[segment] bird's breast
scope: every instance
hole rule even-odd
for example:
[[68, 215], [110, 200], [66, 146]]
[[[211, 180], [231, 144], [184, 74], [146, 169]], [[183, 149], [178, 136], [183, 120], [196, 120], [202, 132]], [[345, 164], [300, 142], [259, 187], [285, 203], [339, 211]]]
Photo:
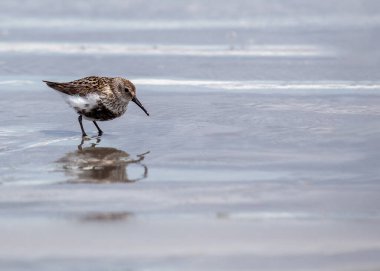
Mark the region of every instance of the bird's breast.
[[101, 100], [102, 105], [115, 114], [120, 116], [120, 115], [124, 114], [127, 108], [128, 102], [126, 102], [120, 99], [109, 99], [105, 98]]

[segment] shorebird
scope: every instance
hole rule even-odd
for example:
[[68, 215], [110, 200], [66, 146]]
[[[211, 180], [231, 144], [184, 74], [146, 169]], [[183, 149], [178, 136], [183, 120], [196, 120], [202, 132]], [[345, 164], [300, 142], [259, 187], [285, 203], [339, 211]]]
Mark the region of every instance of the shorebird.
[[90, 76], [70, 82], [61, 83], [48, 81], [43, 80], [47, 85], [62, 94], [65, 100], [79, 115], [78, 119], [82, 133], [82, 137], [86, 137], [87, 135], [83, 127], [82, 118], [92, 121], [98, 130], [98, 135], [101, 136], [103, 132], [95, 121], [105, 121], [114, 119], [123, 115], [126, 111], [129, 101], [136, 103], [149, 117], [149, 114], [143, 106], [136, 96], [136, 89], [133, 83], [125, 78], [117, 77], [106, 77]]

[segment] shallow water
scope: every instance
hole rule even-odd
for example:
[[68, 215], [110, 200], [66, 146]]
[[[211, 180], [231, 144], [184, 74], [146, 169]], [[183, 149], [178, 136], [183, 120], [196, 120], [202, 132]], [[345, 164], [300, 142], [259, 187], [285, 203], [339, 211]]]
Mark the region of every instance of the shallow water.
[[[314, 1], [251, 1], [217, 2], [189, 1], [185, 3], [169, 0], [155, 5], [142, 1], [108, 1], [107, 6], [96, 0], [90, 7], [83, 1], [66, 1], [51, 7], [49, 14], [40, 9], [47, 1], [27, 2], [16, 8], [14, 1], [1, 1], [0, 9], [0, 269], [9, 270], [289, 270], [375, 270], [380, 268], [379, 193], [380, 78], [378, 71], [379, 55], [376, 46], [380, 22], [377, 11], [380, 7], [375, 1], [332, 1], [325, 3]], [[134, 104], [130, 105], [126, 115], [111, 122], [98, 123], [106, 133], [99, 139], [91, 122], [83, 123], [91, 139], [82, 140], [77, 117], [56, 93], [43, 84], [41, 80], [66, 81], [93, 74], [128, 76], [137, 86], [139, 98], [150, 113], [149, 118]]]

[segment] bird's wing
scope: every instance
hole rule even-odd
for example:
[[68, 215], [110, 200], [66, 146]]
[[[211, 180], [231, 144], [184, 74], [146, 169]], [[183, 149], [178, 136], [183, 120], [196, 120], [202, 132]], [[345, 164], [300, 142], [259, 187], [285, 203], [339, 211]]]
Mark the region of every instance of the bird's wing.
[[93, 93], [98, 91], [104, 88], [107, 84], [107, 78], [102, 77], [90, 76], [91, 77], [86, 77], [81, 79], [70, 82], [62, 83], [47, 81], [43, 80], [48, 86], [62, 93], [69, 95], [74, 95], [85, 96], [91, 93]]

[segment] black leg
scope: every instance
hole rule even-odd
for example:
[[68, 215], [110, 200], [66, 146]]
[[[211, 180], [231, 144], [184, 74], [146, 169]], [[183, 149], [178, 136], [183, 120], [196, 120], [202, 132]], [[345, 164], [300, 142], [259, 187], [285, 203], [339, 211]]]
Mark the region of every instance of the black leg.
[[93, 122], [96, 127], [98, 131], [98, 136], [100, 136], [104, 133], [103, 132], [97, 124], [96, 121], [93, 121]]
[[87, 135], [84, 130], [82, 122], [82, 115], [79, 115], [78, 119], [81, 129], [82, 133], [82, 137], [88, 136]]

